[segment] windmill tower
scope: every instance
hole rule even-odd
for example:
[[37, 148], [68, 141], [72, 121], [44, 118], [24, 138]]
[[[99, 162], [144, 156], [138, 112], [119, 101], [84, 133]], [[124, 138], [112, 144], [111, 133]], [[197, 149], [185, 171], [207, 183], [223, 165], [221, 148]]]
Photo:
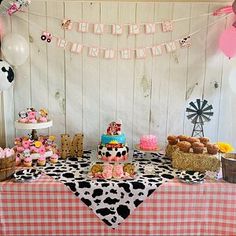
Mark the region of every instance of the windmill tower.
[[212, 109], [213, 109], [212, 105], [209, 105], [207, 100], [203, 100], [197, 99], [196, 100], [194, 103], [193, 101], [189, 103], [189, 107], [185, 109], [188, 114], [187, 117], [194, 125], [192, 133], [192, 136], [199, 137], [204, 137], [204, 133], [203, 126], [205, 122], [209, 122], [211, 120], [210, 117], [214, 115], [213, 114]]

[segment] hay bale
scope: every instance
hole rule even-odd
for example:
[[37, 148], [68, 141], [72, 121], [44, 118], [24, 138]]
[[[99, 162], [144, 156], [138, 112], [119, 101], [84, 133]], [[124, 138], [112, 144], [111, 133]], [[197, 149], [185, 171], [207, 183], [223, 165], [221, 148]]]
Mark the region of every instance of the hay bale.
[[165, 151], [166, 155], [165, 153], [166, 157], [167, 157], [171, 159], [172, 159], [172, 156], [173, 152], [177, 150], [178, 149], [177, 145], [170, 145], [168, 144]]
[[200, 154], [196, 154], [191, 152], [189, 153], [185, 153], [181, 151], [177, 150], [172, 154], [172, 166], [177, 169], [182, 170], [198, 171], [202, 172], [207, 171], [219, 171], [220, 167], [220, 161], [217, 157], [216, 155], [211, 155], [207, 153]]

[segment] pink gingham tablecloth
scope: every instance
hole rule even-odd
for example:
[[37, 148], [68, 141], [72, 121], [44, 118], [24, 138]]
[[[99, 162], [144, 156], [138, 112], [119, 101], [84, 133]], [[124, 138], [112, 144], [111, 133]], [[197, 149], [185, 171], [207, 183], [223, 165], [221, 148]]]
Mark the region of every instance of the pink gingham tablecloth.
[[29, 183], [15, 183], [11, 181], [0, 182], [0, 235], [236, 235], [236, 185], [222, 181], [216, 182], [208, 181], [203, 184], [190, 185], [181, 183], [176, 180], [169, 181], [161, 186], [148, 198], [116, 229], [111, 229], [97, 218], [92, 211], [63, 184], [54, 180], [48, 176], [44, 175], [36, 181]]

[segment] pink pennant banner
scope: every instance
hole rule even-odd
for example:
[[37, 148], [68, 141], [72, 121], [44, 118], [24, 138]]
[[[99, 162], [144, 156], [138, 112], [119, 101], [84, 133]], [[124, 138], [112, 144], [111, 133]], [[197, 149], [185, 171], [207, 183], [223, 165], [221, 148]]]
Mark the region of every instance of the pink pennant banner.
[[98, 57], [99, 55], [99, 48], [95, 47], [89, 47], [88, 50], [88, 56], [93, 57]]
[[72, 45], [70, 51], [74, 53], [80, 54], [82, 52], [83, 46], [83, 45], [76, 43], [72, 43]]
[[149, 24], [145, 24], [145, 33], [148, 34], [152, 34], [156, 32], [156, 25], [153, 23], [147, 23]]
[[133, 25], [129, 25], [129, 34], [139, 34], [140, 32], [140, 27], [136, 24], [131, 24]]
[[158, 56], [162, 55], [162, 46], [160, 45], [155, 46], [151, 47], [151, 51], [153, 56]]
[[172, 52], [177, 50], [176, 43], [174, 42], [170, 42], [165, 44], [166, 50], [168, 53]]
[[162, 24], [162, 31], [165, 32], [169, 32], [173, 31], [173, 22], [170, 20], [165, 20], [167, 21], [163, 21]]
[[67, 41], [63, 39], [60, 39], [60, 37], [57, 41], [57, 46], [61, 48], [66, 48], [67, 44]]
[[107, 59], [113, 59], [115, 56], [115, 50], [111, 49], [105, 49], [104, 52], [104, 58]]
[[117, 24], [113, 24], [112, 27], [112, 34], [117, 35], [121, 35], [123, 32], [123, 27], [121, 25]]
[[123, 49], [121, 50], [120, 51], [120, 57], [123, 59], [131, 59], [131, 50], [129, 49]]
[[97, 34], [103, 34], [104, 30], [104, 24], [94, 24], [94, 33]]
[[146, 57], [146, 49], [144, 48], [138, 48], [140, 49], [136, 49], [136, 58], [139, 59], [145, 59]]
[[84, 33], [88, 32], [89, 30], [89, 23], [85, 22], [80, 22], [78, 25], [78, 31]]

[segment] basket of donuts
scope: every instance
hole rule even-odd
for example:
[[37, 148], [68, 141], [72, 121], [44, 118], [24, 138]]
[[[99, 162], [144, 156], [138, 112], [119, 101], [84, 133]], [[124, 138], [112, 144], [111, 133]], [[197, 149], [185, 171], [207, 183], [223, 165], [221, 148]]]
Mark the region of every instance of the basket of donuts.
[[[183, 135], [177, 136], [168, 136], [167, 141], [168, 139], [168, 145], [166, 150], [168, 151], [168, 155], [172, 160], [172, 166], [177, 169], [183, 170], [194, 171], [204, 172], [205, 171], [212, 171], [217, 172], [220, 168], [220, 161], [218, 153], [219, 149], [217, 144], [210, 143], [210, 139], [205, 137], [199, 138], [195, 137], [191, 137]], [[175, 142], [172, 141], [175, 140]]]
[[15, 170], [16, 160], [15, 153], [13, 149], [8, 148], [2, 149], [0, 146], [0, 181], [3, 181], [7, 179], [13, 174]]

